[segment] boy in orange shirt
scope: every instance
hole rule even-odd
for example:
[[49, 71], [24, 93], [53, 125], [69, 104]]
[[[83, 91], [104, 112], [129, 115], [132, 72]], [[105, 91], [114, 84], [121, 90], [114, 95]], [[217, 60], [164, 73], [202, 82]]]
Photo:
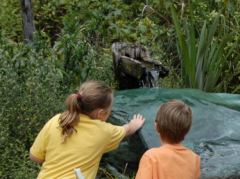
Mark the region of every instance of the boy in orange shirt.
[[152, 148], [145, 152], [140, 161], [139, 167], [138, 171], [136, 175], [136, 179], [200, 179], [200, 157], [189, 149], [180, 144], [184, 139], [185, 136], [188, 132], [191, 126], [192, 120], [192, 112], [189, 106], [187, 106], [184, 102], [177, 100], [173, 100], [168, 102], [161, 105], [159, 110], [157, 114], [155, 125], [156, 130], [160, 136], [162, 146], [157, 148]]

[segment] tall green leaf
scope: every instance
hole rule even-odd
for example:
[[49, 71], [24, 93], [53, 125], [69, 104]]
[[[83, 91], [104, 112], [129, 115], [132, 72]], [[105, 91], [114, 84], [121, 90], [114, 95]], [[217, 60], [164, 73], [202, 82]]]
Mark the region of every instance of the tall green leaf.
[[[190, 19], [186, 19], [188, 20], [182, 28], [180, 21], [174, 8], [171, 6], [171, 11], [173, 20], [175, 27], [178, 42], [179, 54], [182, 61], [182, 67], [181, 65], [182, 73], [182, 77], [183, 81], [187, 87], [196, 88], [207, 91], [214, 91], [215, 87], [216, 87], [221, 73], [222, 65], [225, 61], [224, 54], [224, 48], [229, 40], [230, 40], [228, 35], [225, 35], [222, 37], [216, 35], [219, 26], [219, 17], [218, 16], [213, 19], [213, 23], [209, 26], [205, 20], [201, 30], [200, 34], [195, 34], [195, 30], [196, 28], [193, 22], [192, 17], [193, 15], [190, 7]], [[227, 54], [230, 55], [229, 51], [233, 50], [229, 47]]]

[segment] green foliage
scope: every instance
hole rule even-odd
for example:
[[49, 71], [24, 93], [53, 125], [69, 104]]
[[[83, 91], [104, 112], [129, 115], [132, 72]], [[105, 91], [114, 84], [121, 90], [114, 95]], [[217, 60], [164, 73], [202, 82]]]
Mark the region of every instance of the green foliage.
[[[97, 55], [96, 59], [92, 65], [91, 72], [90, 70], [89, 78], [97, 80], [99, 80], [103, 81], [111, 86], [111, 87], [116, 88], [117, 86], [117, 82], [114, 81], [114, 76], [111, 74], [115, 73], [113, 71], [113, 67], [112, 56], [108, 55], [112, 52], [106, 52], [102, 54], [97, 54]], [[105, 49], [105, 51], [110, 51], [109, 49]]]
[[60, 35], [60, 37], [56, 43], [55, 44], [54, 49], [58, 57], [59, 62], [61, 63], [63, 68], [62, 70], [64, 73], [64, 77], [63, 82], [70, 87], [73, 86], [79, 86], [80, 83], [86, 80], [88, 76], [94, 61], [95, 61], [95, 52], [92, 47], [85, 39], [82, 34], [81, 30], [78, 23], [70, 21], [70, 24], [68, 21], [68, 17], [65, 21], [64, 25], [64, 29]]
[[60, 82], [62, 79], [62, 74], [55, 64], [56, 59], [52, 53], [51, 48], [42, 48], [45, 49], [40, 51], [39, 44], [33, 44], [30, 46], [25, 46], [8, 41], [4, 39], [0, 39], [0, 87], [1, 85], [0, 98], [1, 107], [0, 116], [1, 120], [0, 125], [0, 151], [1, 155], [0, 160], [0, 178], [35, 178], [37, 166], [33, 165], [29, 160], [28, 153], [30, 147], [39, 130], [48, 119], [62, 108], [63, 95], [59, 94]]
[[22, 36], [22, 23], [21, 10], [20, 1], [9, 1], [3, 0], [2, 2], [1, 0], [0, 13], [0, 33], [2, 33], [2, 34], [10, 39], [17, 41], [21, 41], [23, 39]]
[[229, 48], [228, 51], [224, 51], [224, 48], [229, 40], [229, 36], [226, 36], [221, 39], [220, 38], [216, 39], [215, 35], [219, 24], [219, 17], [215, 17], [213, 22], [211, 26], [207, 26], [205, 21], [199, 36], [195, 34], [195, 26], [190, 16], [189, 22], [185, 24], [184, 29], [184, 34], [180, 26], [180, 23], [175, 11], [174, 8], [171, 8], [173, 19], [176, 29], [178, 40], [180, 55], [182, 59], [182, 77], [184, 84], [188, 87], [196, 88], [201, 89], [207, 91], [214, 91], [217, 85], [220, 76], [222, 72], [222, 66], [225, 62], [232, 50], [232, 48]]
[[240, 30], [239, 32], [240, 24], [240, 13], [236, 10], [240, 8], [239, 3], [238, 3], [231, 1], [227, 1], [228, 3], [224, 7], [226, 8], [221, 8], [221, 10], [219, 14], [223, 20], [221, 21], [220, 22], [220, 26], [222, 30], [222, 33], [231, 34], [232, 40], [231, 42], [228, 42], [224, 48], [225, 52], [232, 48], [232, 50], [226, 62], [223, 67], [224, 71], [221, 75], [221, 81], [222, 81], [221, 85], [219, 85], [217, 90], [220, 91], [225, 90], [223, 91], [234, 93], [240, 93], [240, 75], [239, 64], [240, 36]]
[[66, 6], [64, 2], [65, 1], [58, 1], [54, 0], [48, 1], [43, 0], [39, 1], [34, 1], [33, 4], [33, 8], [35, 20], [35, 22], [37, 30], [39, 30], [45, 32], [50, 38], [51, 36], [51, 44], [53, 45], [55, 40], [57, 40], [58, 36], [60, 33], [63, 26], [63, 21], [62, 23], [63, 18], [66, 13]]

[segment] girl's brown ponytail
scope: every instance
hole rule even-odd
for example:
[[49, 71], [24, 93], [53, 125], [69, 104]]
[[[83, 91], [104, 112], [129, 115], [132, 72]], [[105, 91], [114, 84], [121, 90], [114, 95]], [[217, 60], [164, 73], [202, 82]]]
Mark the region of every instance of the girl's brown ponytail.
[[62, 128], [63, 142], [65, 142], [66, 138], [72, 134], [75, 131], [74, 126], [79, 120], [80, 107], [79, 100], [80, 102], [79, 95], [81, 94], [72, 94], [70, 95], [69, 95], [65, 102], [67, 106], [67, 110], [61, 114], [59, 121], [60, 127]]

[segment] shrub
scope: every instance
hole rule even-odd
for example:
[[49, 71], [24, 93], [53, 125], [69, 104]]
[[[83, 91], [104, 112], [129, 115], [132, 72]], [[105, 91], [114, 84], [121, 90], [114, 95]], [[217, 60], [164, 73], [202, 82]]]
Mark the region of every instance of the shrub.
[[29, 46], [25, 46], [8, 41], [4, 39], [0, 39], [0, 84], [1, 88], [0, 93], [0, 102], [1, 106], [0, 115], [0, 151], [1, 155], [0, 160], [0, 178], [32, 178], [36, 177], [36, 172], [37, 166], [31, 163], [28, 158], [28, 152], [31, 145], [39, 130], [48, 119], [62, 108], [62, 102], [64, 97], [59, 90], [60, 88], [60, 82], [62, 79], [62, 74], [55, 64], [56, 60], [50, 48], [39, 48], [39, 44], [33, 44]]
[[9, 1], [3, 0], [2, 2], [1, 0], [0, 13], [0, 33], [5, 34], [3, 35], [15, 41], [21, 41], [23, 38], [22, 25], [21, 8], [20, 1]]

